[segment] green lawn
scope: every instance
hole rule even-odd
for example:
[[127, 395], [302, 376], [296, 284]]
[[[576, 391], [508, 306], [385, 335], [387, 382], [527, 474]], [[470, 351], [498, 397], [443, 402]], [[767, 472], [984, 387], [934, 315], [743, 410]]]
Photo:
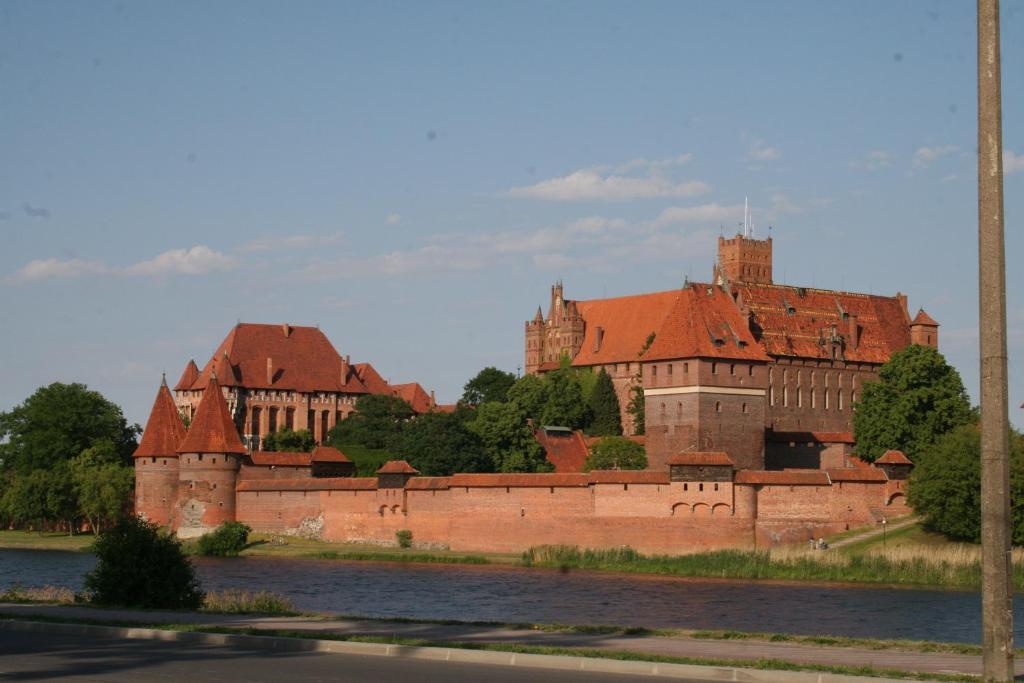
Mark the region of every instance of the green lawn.
[[65, 533], [57, 533], [45, 532], [41, 534], [35, 532], [6, 530], [0, 532], [0, 548], [42, 549], [55, 550], [86, 551], [92, 543], [95, 537], [91, 534], [78, 534], [71, 536]]

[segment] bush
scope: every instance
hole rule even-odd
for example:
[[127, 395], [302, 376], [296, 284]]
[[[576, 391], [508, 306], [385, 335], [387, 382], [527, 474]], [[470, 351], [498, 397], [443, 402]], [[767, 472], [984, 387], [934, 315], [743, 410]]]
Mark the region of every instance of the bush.
[[645, 447], [627, 438], [618, 436], [608, 436], [603, 438], [591, 448], [590, 455], [585, 462], [583, 469], [588, 472], [594, 470], [641, 470], [646, 468], [648, 464]]
[[399, 548], [411, 548], [413, 535], [411, 531], [407, 529], [404, 529], [396, 531], [396, 538]]
[[226, 522], [212, 532], [205, 534], [198, 539], [197, 548], [199, 555], [206, 556], [233, 557], [238, 555], [245, 547], [248, 541], [248, 537], [252, 530], [249, 526], [238, 522]]
[[178, 540], [160, 531], [156, 525], [133, 516], [120, 521], [113, 527], [102, 531], [93, 546], [93, 551], [97, 558], [97, 566], [85, 576], [85, 588], [88, 601], [101, 605], [165, 609], [195, 609], [201, 607], [204, 596], [191, 563], [185, 555]]

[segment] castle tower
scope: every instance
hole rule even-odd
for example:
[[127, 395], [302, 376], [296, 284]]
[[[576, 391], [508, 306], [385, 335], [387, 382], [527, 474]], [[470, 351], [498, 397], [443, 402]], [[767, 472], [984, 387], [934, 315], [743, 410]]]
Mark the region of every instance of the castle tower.
[[187, 434], [164, 377], [159, 389], [139, 445], [133, 455], [135, 468], [135, 511], [139, 517], [161, 525], [173, 525], [173, 517], [176, 506], [179, 476], [178, 446]]
[[932, 318], [921, 307], [910, 325], [911, 339], [911, 343], [930, 347], [938, 349], [938, 330], [939, 324]]
[[544, 348], [544, 336], [545, 322], [539, 305], [533, 320], [526, 321], [525, 336], [525, 373], [530, 374], [536, 373], [543, 360]]
[[212, 373], [187, 433], [178, 447], [179, 467], [176, 525], [177, 536], [185, 538], [201, 535], [226, 522], [235, 520], [236, 487], [241, 458], [246, 452], [214, 372]]
[[762, 240], [738, 234], [730, 240], [720, 236], [718, 242], [718, 261], [714, 268], [713, 279], [715, 284], [735, 283], [772, 284], [772, 237]]

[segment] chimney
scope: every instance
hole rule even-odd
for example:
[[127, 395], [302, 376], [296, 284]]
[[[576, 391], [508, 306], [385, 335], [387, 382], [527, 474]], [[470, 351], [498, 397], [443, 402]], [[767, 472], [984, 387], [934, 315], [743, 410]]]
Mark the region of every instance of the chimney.
[[853, 349], [858, 349], [860, 329], [857, 320], [857, 316], [853, 315], [849, 315], [847, 319], [848, 329], [847, 337], [849, 345]]
[[908, 320], [910, 319], [908, 305], [908, 299], [907, 295], [897, 291], [896, 297], [899, 301], [902, 307], [903, 312]]
[[347, 355], [341, 359], [340, 382], [341, 386], [345, 386], [347, 382], [350, 371], [350, 364], [349, 360], [350, 356]]
[[435, 390], [431, 390], [430, 394], [431, 406], [432, 406], [436, 407], [437, 403], [436, 402]]
[[597, 326], [595, 329], [594, 350], [594, 354], [600, 352], [601, 346], [603, 341], [604, 331], [603, 326]]
[[286, 323], [282, 325], [282, 328], [285, 338], [289, 338], [293, 328], [287, 323]]
[[273, 380], [274, 370], [273, 365], [272, 358], [267, 357], [266, 364], [266, 379], [268, 385], [273, 385]]

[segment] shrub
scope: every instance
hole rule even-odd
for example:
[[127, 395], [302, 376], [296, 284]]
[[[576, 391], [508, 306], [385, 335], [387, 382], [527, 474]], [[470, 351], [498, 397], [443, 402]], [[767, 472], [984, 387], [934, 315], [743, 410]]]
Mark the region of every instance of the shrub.
[[88, 601], [101, 605], [149, 608], [194, 609], [201, 606], [204, 596], [191, 563], [185, 555], [178, 540], [158, 529], [157, 525], [133, 516], [119, 521], [114, 527], [102, 531], [93, 546], [93, 551], [97, 558], [97, 566], [85, 576], [85, 588]]
[[608, 436], [603, 438], [591, 448], [591, 452], [584, 464], [584, 471], [617, 469], [622, 470], [641, 470], [646, 468], [648, 463], [645, 448], [641, 445], [624, 437], [616, 436]]
[[398, 545], [401, 548], [411, 548], [413, 535], [411, 531], [407, 529], [397, 530], [395, 534]]
[[298, 613], [288, 598], [268, 591], [253, 592], [237, 590], [228, 590], [221, 592], [207, 593], [203, 605], [204, 611], [223, 613], [252, 614], [293, 615]]
[[226, 522], [218, 527], [212, 532], [205, 534], [198, 539], [197, 548], [199, 554], [205, 556], [233, 557], [238, 555], [240, 551], [244, 549], [248, 541], [248, 537], [252, 530], [249, 526], [238, 522]]

